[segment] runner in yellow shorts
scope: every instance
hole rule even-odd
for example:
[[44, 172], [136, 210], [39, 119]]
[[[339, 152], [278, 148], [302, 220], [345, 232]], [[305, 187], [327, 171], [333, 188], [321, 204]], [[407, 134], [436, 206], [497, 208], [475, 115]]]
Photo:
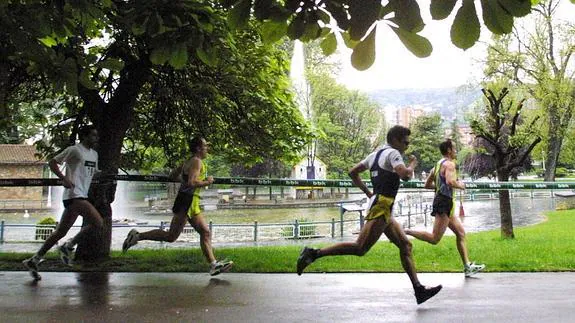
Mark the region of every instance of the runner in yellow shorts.
[[200, 245], [203, 253], [210, 265], [209, 273], [213, 276], [229, 270], [233, 266], [233, 261], [217, 261], [213, 253], [213, 249], [211, 243], [211, 233], [207, 224], [204, 218], [201, 214], [200, 201], [200, 193], [201, 188], [211, 185], [214, 181], [212, 177], [207, 175], [207, 169], [203, 159], [207, 158], [208, 146], [205, 139], [200, 137], [195, 137], [190, 142], [190, 146], [193, 156], [184, 163], [181, 168], [181, 184], [172, 209], [174, 215], [170, 224], [169, 231], [158, 229], [140, 233], [134, 229], [129, 232], [123, 244], [123, 250], [125, 253], [128, 249], [142, 240], [149, 240], [171, 242], [175, 242], [182, 232], [187, 221], [200, 235]]
[[[438, 293], [442, 289], [441, 285], [429, 288], [422, 285], [418, 280], [412, 255], [412, 246], [401, 226], [391, 215], [394, 200], [400, 185], [400, 179], [409, 180], [417, 163], [415, 156], [409, 156], [409, 167], [405, 166], [402, 154], [408, 148], [410, 129], [400, 126], [394, 126], [387, 133], [387, 144], [377, 151], [370, 154], [350, 170], [349, 174], [354, 184], [362, 190], [371, 200], [367, 220], [355, 242], [345, 242], [319, 249], [304, 247], [297, 261], [297, 272], [300, 276], [304, 269], [317, 259], [327, 256], [344, 255], [364, 256], [378, 240], [383, 232], [400, 250], [400, 255], [402, 266], [412, 282], [417, 303], [421, 304]], [[373, 189], [372, 193], [360, 178], [360, 173], [369, 170]]]
[[370, 201], [368, 213], [365, 220], [371, 220], [379, 217], [383, 217], [386, 223], [390, 223], [390, 219], [392, 215], [392, 209], [394, 202], [395, 198], [382, 195], [373, 195]]

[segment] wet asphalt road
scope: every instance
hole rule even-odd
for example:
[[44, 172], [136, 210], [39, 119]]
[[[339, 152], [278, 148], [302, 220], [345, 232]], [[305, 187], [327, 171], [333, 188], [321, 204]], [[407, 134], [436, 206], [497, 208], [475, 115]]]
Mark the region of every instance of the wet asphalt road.
[[0, 322], [272, 322], [575, 322], [575, 303], [572, 296], [575, 292], [575, 273], [482, 273], [473, 278], [464, 278], [463, 274], [420, 274], [420, 281], [427, 285], [443, 284], [443, 291], [422, 305], [417, 305], [408, 279], [405, 274], [376, 273], [372, 274], [305, 274], [301, 276], [294, 274], [243, 274], [229, 273], [214, 277], [200, 273], [42, 273], [43, 279], [35, 284], [26, 272], [0, 272]]

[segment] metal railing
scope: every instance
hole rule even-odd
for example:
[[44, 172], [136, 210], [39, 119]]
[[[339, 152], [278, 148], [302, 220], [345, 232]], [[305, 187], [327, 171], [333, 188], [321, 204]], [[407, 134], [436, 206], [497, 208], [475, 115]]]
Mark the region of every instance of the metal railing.
[[[342, 237], [358, 233], [363, 227], [365, 220], [364, 212], [359, 212], [358, 216], [351, 219], [344, 219], [344, 213], [353, 211], [345, 211], [342, 204], [339, 219], [332, 218], [331, 221], [307, 221], [303, 222], [297, 219], [288, 223], [260, 223], [256, 220], [252, 223], [234, 224], [215, 224], [211, 220], [208, 224], [212, 235], [212, 242], [254, 242], [286, 239], [291, 240], [319, 238], [334, 238], [338, 236]], [[3, 219], [0, 223], [0, 243], [42, 242], [55, 230], [56, 225], [17, 224], [7, 224]], [[135, 228], [139, 230], [154, 229], [168, 230], [170, 222], [162, 220], [159, 225], [138, 224], [134, 225], [122, 224], [112, 224], [112, 245], [120, 245], [129, 230]], [[418, 212], [409, 209], [407, 213], [395, 215], [405, 227], [410, 227], [420, 220], [427, 227], [430, 208], [426, 206]], [[192, 227], [185, 227], [178, 240], [185, 242], [199, 242], [199, 236]], [[80, 230], [81, 226], [73, 225], [65, 238], [73, 236]]]

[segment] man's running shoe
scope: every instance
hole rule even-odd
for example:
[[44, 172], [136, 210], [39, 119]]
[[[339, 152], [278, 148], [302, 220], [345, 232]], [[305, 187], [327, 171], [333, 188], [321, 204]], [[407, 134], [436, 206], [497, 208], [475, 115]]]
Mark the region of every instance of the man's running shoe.
[[297, 260], [297, 275], [301, 275], [304, 269], [309, 265], [314, 262], [314, 261], [317, 257], [317, 249], [310, 248], [306, 247], [303, 247], [305, 248], [301, 251], [300, 255]]
[[485, 265], [483, 264], [476, 264], [473, 262], [472, 262], [467, 265], [465, 265], [464, 269], [465, 277], [470, 277], [476, 274], [481, 271], [485, 268]]
[[74, 250], [74, 247], [70, 246], [67, 242], [58, 247], [58, 250], [62, 263], [66, 265], [67, 266], [71, 266], [72, 264], [72, 254]]
[[211, 276], [215, 276], [221, 273], [228, 272], [231, 268], [233, 265], [233, 261], [224, 260], [222, 261], [218, 261], [210, 265], [210, 268], [209, 273]]
[[38, 265], [44, 261], [45, 260], [35, 256], [31, 257], [22, 261], [23, 264], [29, 272], [35, 281], [37, 281], [41, 280], [41, 277], [39, 273]]
[[139, 232], [135, 229], [131, 229], [123, 243], [122, 250], [124, 253], [131, 247], [137, 244], [137, 243], [139, 239]]
[[417, 304], [421, 304], [435, 295], [442, 289], [442, 285], [434, 286], [436, 287], [431, 287], [429, 288], [422, 285], [418, 288], [415, 289], [415, 295], [417, 302]]

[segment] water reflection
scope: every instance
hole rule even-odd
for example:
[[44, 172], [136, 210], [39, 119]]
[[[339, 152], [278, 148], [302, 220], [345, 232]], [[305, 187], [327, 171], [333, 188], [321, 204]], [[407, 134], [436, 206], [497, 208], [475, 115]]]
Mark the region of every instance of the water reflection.
[[76, 274], [79, 285], [79, 291], [80, 301], [82, 305], [90, 307], [93, 306], [98, 306], [107, 305], [109, 302], [110, 285], [109, 284], [109, 272], [80, 272]]
[[[463, 220], [466, 231], [471, 232], [491, 230], [500, 228], [501, 223], [499, 207], [499, 200], [485, 200], [483, 201], [463, 202], [465, 213]], [[523, 198], [512, 200], [511, 206], [513, 222], [514, 227], [532, 225], [543, 221], [544, 217], [544, 212], [554, 210], [555, 206], [555, 202], [553, 198], [543, 199], [536, 199]]]

